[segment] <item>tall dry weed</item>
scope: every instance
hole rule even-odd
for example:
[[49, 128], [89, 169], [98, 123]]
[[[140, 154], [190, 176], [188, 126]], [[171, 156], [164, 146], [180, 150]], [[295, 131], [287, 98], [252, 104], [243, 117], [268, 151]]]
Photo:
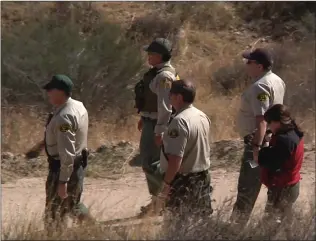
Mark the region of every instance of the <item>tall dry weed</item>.
[[315, 204], [305, 206], [311, 209], [305, 210], [296, 209], [292, 219], [285, 218], [280, 224], [271, 219], [264, 221], [261, 219], [261, 215], [254, 217], [247, 226], [242, 226], [228, 222], [227, 217], [227, 206], [232, 204], [227, 200], [214, 214], [207, 218], [202, 219], [199, 215], [193, 215], [189, 212], [183, 212], [171, 217], [167, 215], [162, 219], [153, 219], [128, 221], [130, 219], [121, 219], [121, 221], [113, 222], [109, 221], [92, 223], [87, 223], [82, 226], [78, 226], [72, 223], [71, 218], [67, 221], [69, 228], [65, 228], [49, 233], [43, 229], [41, 216], [37, 214], [27, 218], [23, 217], [10, 223], [6, 223], [2, 230], [2, 239], [9, 240], [95, 240], [188, 240], [186, 239], [195, 240], [314, 240], [315, 236], [315, 218], [313, 214], [315, 210]]

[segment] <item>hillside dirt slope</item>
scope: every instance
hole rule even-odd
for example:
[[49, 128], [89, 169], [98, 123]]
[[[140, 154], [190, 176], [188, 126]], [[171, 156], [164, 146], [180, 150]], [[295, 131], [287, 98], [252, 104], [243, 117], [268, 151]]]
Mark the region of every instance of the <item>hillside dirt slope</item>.
[[[138, 213], [140, 207], [149, 201], [149, 197], [144, 176], [140, 170], [135, 172], [126, 174], [117, 180], [88, 178], [85, 180], [83, 199], [84, 203], [91, 207], [92, 214], [99, 220], [107, 220], [131, 217]], [[41, 216], [43, 212], [45, 200], [44, 185], [45, 180], [42, 176], [38, 178], [22, 178], [14, 182], [6, 183], [2, 185], [2, 228], [7, 230], [9, 223], [11, 227], [14, 223], [18, 223], [25, 219], [30, 220], [32, 219], [37, 222], [41, 222]], [[212, 183], [214, 190], [212, 198], [215, 199], [214, 205], [215, 209], [221, 207], [224, 203], [225, 199], [235, 198], [238, 178], [238, 169], [232, 170], [221, 168], [211, 170]], [[305, 157], [305, 161], [302, 170], [301, 194], [296, 205], [298, 207], [307, 207], [303, 210], [308, 211], [308, 204], [315, 199], [314, 187], [315, 185], [315, 151], [307, 151]], [[262, 212], [266, 199], [266, 188], [262, 187], [258, 201], [256, 205], [256, 212]], [[227, 215], [231, 212], [231, 204], [234, 202], [229, 202], [224, 210]]]

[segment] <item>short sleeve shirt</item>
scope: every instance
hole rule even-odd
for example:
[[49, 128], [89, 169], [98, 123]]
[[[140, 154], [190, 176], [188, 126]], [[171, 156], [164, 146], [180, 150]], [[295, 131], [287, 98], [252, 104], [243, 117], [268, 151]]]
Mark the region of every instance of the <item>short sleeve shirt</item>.
[[161, 153], [160, 161], [162, 170], [166, 172], [168, 165], [168, 161], [166, 158], [167, 154], [182, 157], [182, 161], [180, 169], [180, 173], [187, 173], [198, 172], [206, 170], [210, 167], [210, 119], [204, 113], [191, 105], [184, 109], [177, 114], [168, 127], [168, 131], [163, 135], [163, 143], [164, 147]]
[[255, 130], [256, 126], [256, 116], [262, 116], [272, 105], [279, 104], [283, 104], [283, 101], [285, 93], [285, 84], [281, 78], [275, 74], [269, 71], [261, 78], [246, 89], [242, 95], [241, 100], [240, 108], [238, 113], [237, 122], [237, 127], [241, 137], [243, 137], [251, 133]]

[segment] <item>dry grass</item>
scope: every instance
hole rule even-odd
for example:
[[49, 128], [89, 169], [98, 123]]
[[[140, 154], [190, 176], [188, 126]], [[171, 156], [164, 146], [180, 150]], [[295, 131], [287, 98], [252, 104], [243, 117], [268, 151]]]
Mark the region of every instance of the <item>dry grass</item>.
[[[286, 218], [280, 225], [272, 220], [263, 221], [262, 217], [262, 213], [257, 213], [251, 220], [248, 225], [242, 227], [236, 224], [231, 224], [226, 220], [231, 209], [231, 199], [226, 199], [222, 206], [211, 217], [206, 219], [202, 219], [191, 213], [183, 212], [177, 216], [172, 217], [165, 215], [164, 219], [153, 218], [142, 220], [120, 219], [115, 222], [109, 221], [93, 223], [86, 223], [83, 227], [72, 223], [68, 218], [68, 227], [58, 231], [56, 230], [51, 233], [43, 230], [43, 224], [39, 215], [35, 214], [15, 220], [3, 227], [2, 232], [2, 239], [7, 240], [111, 240], [313, 240], [315, 237], [315, 218], [313, 214], [316, 206], [306, 203], [306, 209], [296, 209], [294, 213], [294, 218], [290, 220]], [[306, 210], [307, 206], [312, 209]], [[98, 215], [102, 216], [100, 211]]]
[[[173, 62], [181, 77], [194, 79], [198, 87], [196, 106], [209, 115], [212, 121], [212, 133], [213, 141], [238, 138], [235, 126], [235, 117], [238, 110], [240, 94], [247, 82], [241, 64], [240, 53], [247, 48], [252, 47], [267, 46], [275, 49], [276, 56], [283, 56], [278, 60], [276, 71], [286, 82], [288, 86], [287, 102], [293, 111], [297, 120], [307, 132], [307, 141], [315, 139], [315, 86], [315, 40], [296, 43], [290, 42], [274, 43], [270, 37], [262, 34], [266, 29], [278, 36], [279, 33], [264, 21], [263, 26], [268, 26], [264, 31], [252, 32], [261, 28], [259, 23], [253, 28], [247, 28], [242, 19], [237, 13], [233, 3], [184, 3], [180, 6], [176, 3], [151, 3], [147, 2], [131, 3], [97, 3], [92, 4], [95, 9], [108, 20], [123, 27], [122, 38], [132, 38], [134, 45], [129, 48], [136, 49], [157, 35], [168, 36], [176, 43], [175, 55]], [[40, 223], [41, 217], [35, 217], [31, 220], [27, 217], [12, 221], [2, 232], [2, 239], [80, 240], [123, 239], [216, 239], [261, 240], [265, 239], [308, 240], [315, 238], [313, 231], [315, 206], [313, 202], [310, 212], [298, 210], [294, 220], [280, 229], [258, 222], [252, 222], [249, 226], [241, 228], [227, 223], [227, 207], [223, 206], [220, 212], [205, 223], [168, 223], [168, 229], [152, 224], [112, 227], [101, 224], [93, 224], [78, 228], [69, 229], [49, 237], [46, 232], [37, 232], [37, 227]], [[1, 135], [2, 151], [10, 151], [14, 153], [23, 153], [43, 138], [43, 129], [47, 108], [37, 98], [34, 105], [25, 105], [24, 102], [15, 104], [20, 100], [34, 97], [18, 95], [13, 99], [5, 99], [7, 104], [2, 103]], [[110, 142], [120, 140], [138, 142], [140, 134], [136, 127], [138, 117], [132, 108], [131, 88], [119, 99], [111, 98], [110, 110], [94, 112], [90, 111], [89, 147], [95, 149]], [[137, 154], [137, 145], [120, 146], [116, 145], [93, 155], [87, 176], [102, 177], [111, 173], [124, 173], [130, 157], [126, 153]], [[46, 18], [54, 7], [53, 3], [36, 3], [36, 9], [34, 3], [2, 3], [2, 26], [8, 33], [20, 26], [27, 26], [33, 22], [41, 22], [41, 15], [34, 14], [34, 11], [41, 11]], [[23, 163], [18, 159], [4, 163], [6, 168], [2, 172], [2, 176], [10, 176], [15, 172], [16, 178], [29, 175], [42, 176], [46, 169], [46, 159], [42, 158], [39, 162]], [[213, 154], [213, 159], [220, 160], [223, 156], [237, 162], [240, 148], [224, 142]], [[114, 97], [121, 88], [131, 87], [135, 79], [107, 78], [106, 82]], [[304, 15], [305, 26], [301, 34], [314, 27], [313, 15]], [[10, 96], [17, 90], [21, 91], [21, 85], [17, 85], [14, 89], [2, 88], [2, 96]], [[45, 76], [53, 70], [39, 70]], [[95, 103], [105, 98], [101, 93]], [[11, 76], [2, 76], [2, 83]], [[291, 53], [287, 55], [286, 49], [292, 49]], [[33, 74], [35, 63], [29, 72]], [[163, 9], [157, 17], [158, 8]], [[284, 32], [293, 31], [293, 23], [290, 29]], [[214, 161], [214, 166], [223, 164]], [[16, 74], [17, 81], [22, 77]], [[261, 37], [266, 40], [260, 42]], [[234, 155], [228, 157], [229, 152]], [[226, 168], [232, 164], [230, 161]], [[119, 65], [114, 65], [114, 70]], [[171, 26], [167, 26], [171, 20]], [[185, 220], [189, 217], [184, 215]], [[122, 56], [114, 60], [119, 60]]]
[[[275, 49], [276, 56], [284, 56], [276, 71], [287, 83], [287, 102], [304, 129], [308, 130], [308, 140], [313, 140], [315, 135], [315, 90], [315, 67], [312, 63], [314, 59], [314, 40], [297, 44], [290, 41], [277, 44], [270, 41], [268, 36], [260, 36], [265, 40], [261, 41], [256, 33], [252, 32], [243, 25], [234, 4], [216, 3], [145, 3], [92, 3], [93, 11], [97, 11], [109, 21], [121, 25], [126, 31], [128, 37], [131, 31], [137, 44], [134, 48], [146, 43], [157, 34], [170, 36], [174, 41], [176, 46], [173, 62], [181, 77], [194, 79], [198, 87], [198, 94], [196, 105], [211, 117], [213, 125], [213, 141], [238, 137], [235, 128], [235, 117], [238, 109], [240, 92], [246, 85], [246, 79], [240, 57], [240, 53], [247, 48], [265, 46]], [[90, 115], [89, 144], [91, 148], [96, 148], [105, 142], [119, 140], [138, 141], [140, 133], [135, 129], [138, 118], [132, 107], [132, 85], [136, 79], [131, 80], [111, 79], [107, 77], [106, 82], [111, 91], [104, 96], [103, 104], [108, 109], [95, 112], [99, 100], [102, 95], [102, 91], [98, 91], [98, 96], [91, 106]], [[2, 148], [17, 153], [22, 153], [42, 138], [46, 109], [37, 104], [30, 106], [12, 104], [8, 98], [2, 102]], [[28, 24], [33, 19], [30, 13], [34, 12], [33, 5], [8, 3], [2, 5], [3, 21], [2, 26], [8, 31], [18, 25]], [[15, 90], [2, 87], [3, 97], [11, 95]], [[151, 16], [155, 15], [157, 7], [164, 9], [153, 22]], [[40, 8], [47, 9], [52, 12], [53, 4], [41, 4]], [[117, 99], [113, 98], [121, 88], [125, 88], [123, 94]], [[212, 14], [207, 23], [201, 20], [208, 14]], [[165, 23], [172, 19], [172, 24], [167, 28], [162, 28]], [[80, 8], [83, 12], [79, 14], [85, 16], [83, 4]], [[293, 49], [292, 53], [285, 53], [285, 49]], [[15, 102], [21, 98], [26, 99], [15, 95]], [[226, 28], [222, 23], [226, 23], [230, 26]], [[24, 16], [28, 21], [21, 22]], [[217, 31], [208, 31], [215, 28]], [[116, 82], [110, 85], [111, 81]]]

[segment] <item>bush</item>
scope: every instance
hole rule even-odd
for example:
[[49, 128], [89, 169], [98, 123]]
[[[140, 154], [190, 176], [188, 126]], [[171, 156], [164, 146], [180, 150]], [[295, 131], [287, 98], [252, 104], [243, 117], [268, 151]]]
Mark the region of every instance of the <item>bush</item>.
[[288, 39], [289, 37], [299, 41], [303, 40], [307, 38], [314, 39], [315, 31], [315, 8], [313, 2], [283, 2], [240, 2], [236, 3], [237, 11], [238, 15], [247, 22], [250, 23], [251, 29], [265, 35], [271, 36], [275, 39]]
[[14, 27], [9, 33], [4, 32], [2, 38], [2, 86], [6, 91], [3, 97], [8, 103], [35, 103], [43, 98], [42, 85], [50, 79], [53, 74], [62, 73], [69, 75], [75, 82], [74, 98], [80, 98], [91, 111], [100, 109], [121, 107], [125, 106], [124, 99], [133, 98], [126, 87], [139, 71], [142, 63], [139, 51], [126, 39], [122, 35], [122, 31], [119, 26], [103, 21], [98, 15], [88, 30], [82, 21], [85, 17], [87, 10], [82, 10], [79, 5], [75, 5], [69, 19], [62, 21], [58, 18], [57, 12], [41, 18], [41, 22], [33, 21], [23, 26]]
[[197, 29], [204, 30], [220, 30], [227, 29], [231, 25], [237, 23], [232, 11], [227, 7], [230, 3], [214, 2], [209, 2], [205, 3], [197, 2], [179, 2], [175, 3], [169, 2], [166, 6], [166, 11], [175, 15], [183, 22], [187, 21], [191, 22], [193, 27]]
[[177, 34], [182, 24], [180, 20], [176, 17], [167, 15], [169, 16], [158, 15], [155, 13], [151, 13], [141, 17], [136, 18], [127, 32], [127, 36], [137, 42], [151, 41], [155, 38], [159, 37], [168, 38], [174, 42], [175, 38], [174, 38]]

